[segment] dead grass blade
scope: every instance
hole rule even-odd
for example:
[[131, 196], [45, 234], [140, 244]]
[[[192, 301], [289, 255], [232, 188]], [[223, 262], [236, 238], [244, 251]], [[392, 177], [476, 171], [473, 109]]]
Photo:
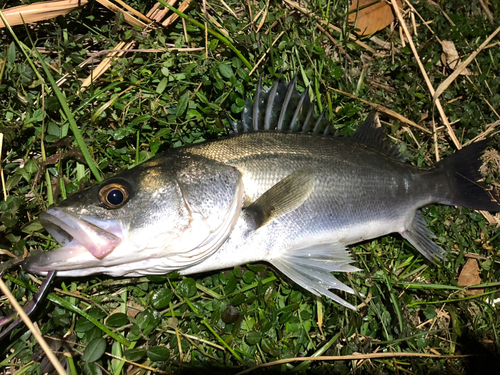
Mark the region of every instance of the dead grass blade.
[[2, 153], [3, 137], [3, 133], [0, 133], [0, 178], [2, 185], [3, 194], [4, 196], [4, 200], [7, 201], [7, 194], [5, 182], [4, 174], [2, 166]]
[[284, 31], [282, 31], [275, 39], [272, 44], [266, 51], [256, 64], [252, 69], [249, 74], [250, 75], [252, 75], [260, 64], [264, 59], [267, 55], [271, 49], [275, 44], [281, 37], [284, 33]]
[[[26, 23], [32, 23], [47, 20], [62, 15], [66, 14], [87, 4], [89, 0], [56, 0], [52, 1], [47, 1], [26, 5], [19, 6], [3, 10], [3, 13], [7, 21], [10, 26], [19, 25]], [[0, 19], [0, 27], [5, 27], [5, 24]]]
[[300, 357], [284, 359], [262, 364], [235, 374], [237, 375], [241, 375], [249, 373], [255, 370], [273, 366], [293, 362], [316, 361], [337, 361], [356, 360], [371, 359], [386, 358], [409, 357], [441, 358], [449, 359], [454, 358], [460, 358], [469, 357], [472, 355], [445, 355], [421, 353], [414, 353], [394, 352], [392, 353], [381, 353], [359, 354], [340, 356], [329, 356], [307, 357]]
[[[430, 92], [434, 97], [435, 91], [431, 83], [423, 65], [420, 59], [417, 51], [405, 22], [397, 4], [396, 0], [391, 0], [392, 5], [401, 26], [409, 43], [411, 49], [413, 53], [419, 67]], [[457, 149], [461, 149], [462, 147], [455, 134], [446, 116], [439, 100], [436, 100], [435, 105], [446, 128], [450, 137], [454, 144]]]
[[[338, 33], [342, 33], [341, 29], [329, 23], [325, 20], [317, 16], [312, 12], [305, 8], [299, 5], [298, 3], [291, 0], [284, 0], [285, 3], [298, 10], [305, 15], [313, 17], [319, 21], [323, 25], [327, 27], [328, 29], [333, 30]], [[357, 44], [374, 55], [378, 55], [377, 51], [372, 48], [366, 44], [360, 41], [353, 35], [349, 33], [348, 35], [350, 40], [353, 40]]]
[[[167, 27], [171, 25], [179, 16], [176, 14], [171, 14], [163, 23], [162, 21], [162, 26]], [[187, 9], [191, 2], [191, 0], [185, 0], [178, 8], [179, 12], [183, 12]]]
[[114, 0], [125, 9], [133, 14], [137, 17], [141, 19], [145, 22], [149, 24], [151, 21], [149, 18], [133, 8], [121, 0]]
[[464, 61], [457, 66], [452, 74], [444, 81], [440, 84], [433, 95], [433, 103], [436, 103], [439, 97], [453, 82], [466, 68], [472, 61], [488, 44], [500, 31], [500, 26], [481, 44], [479, 48], [475, 51]]
[[48, 345], [39, 331], [34, 325], [30, 319], [10, 291], [2, 279], [0, 277], [0, 288], [21, 318], [28, 328], [32, 333], [46, 354], [48, 358], [52, 364], [59, 375], [67, 375], [65, 370]]
[[421, 130], [429, 134], [433, 134], [431, 131], [421, 126], [399, 114], [396, 112], [378, 104], [371, 102], [349, 93], [330, 87], [328, 89], [360, 101], [371, 106], [373, 108], [385, 114], [390, 117], [412, 126]]
[[221, 0], [222, 5], [223, 5], [234, 18], [239, 19], [239, 18], [236, 14], [224, 1], [225, 0]]
[[494, 18], [491, 12], [488, 7], [484, 1], [485, 0], [479, 0], [479, 2], [488, 19], [493, 26], [494, 22]]
[[[127, 5], [125, 10], [107, 0], [96, 0], [103, 6], [115, 13], [122, 12], [126, 22], [133, 26], [139, 26], [142, 28], [146, 28], [148, 25], [142, 21], [132, 15], [131, 12], [135, 14], [141, 14], [135, 10]], [[143, 17], [147, 20], [150, 20], [146, 17], [141, 15]]]
[[122, 42], [117, 45], [109, 55], [109, 56], [103, 59], [102, 61], [94, 70], [83, 82], [81, 88], [82, 92], [94, 81], [104, 73], [110, 66], [113, 59], [120, 57], [125, 54], [126, 50], [131, 49], [135, 42], [133, 41], [126, 44]]
[[[157, 2], [150, 10], [147, 14], [147, 17], [159, 23], [163, 20], [170, 10], [167, 7], [159, 9], [162, 5], [161, 3]], [[177, 0], [168, 0], [167, 3], [172, 6], [174, 6], [177, 2]]]

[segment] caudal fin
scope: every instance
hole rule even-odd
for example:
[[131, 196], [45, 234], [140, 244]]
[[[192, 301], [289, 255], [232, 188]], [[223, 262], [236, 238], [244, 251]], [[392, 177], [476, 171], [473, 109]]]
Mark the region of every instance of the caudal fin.
[[436, 165], [437, 169], [442, 168], [450, 180], [451, 190], [447, 198], [445, 204], [461, 206], [478, 210], [500, 212], [500, 205], [496, 199], [489, 192], [485, 190], [479, 181], [482, 177], [479, 171], [481, 164], [480, 158], [488, 144], [488, 140], [483, 140], [467, 146], [441, 161]]

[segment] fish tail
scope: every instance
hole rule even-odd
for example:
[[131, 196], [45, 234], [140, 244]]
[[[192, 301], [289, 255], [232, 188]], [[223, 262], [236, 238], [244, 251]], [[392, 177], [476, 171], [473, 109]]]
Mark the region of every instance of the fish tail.
[[[434, 176], [431, 184], [425, 188], [429, 190], [436, 189], [439, 197], [435, 201], [442, 204], [467, 207], [471, 209], [500, 212], [500, 205], [488, 191], [484, 189], [480, 181], [482, 177], [479, 171], [481, 164], [481, 156], [488, 144], [488, 140], [483, 140], [467, 146], [436, 164], [436, 168], [431, 172]], [[404, 231], [399, 233], [428, 259], [433, 261], [446, 258], [446, 251], [433, 242], [434, 234], [429, 230], [421, 212], [417, 210], [411, 221], [406, 224]]]
[[500, 212], [500, 205], [490, 192], [484, 189], [483, 184], [479, 181], [483, 178], [479, 170], [482, 163], [480, 158], [488, 145], [489, 140], [483, 140], [471, 144], [458, 151], [454, 154], [445, 158], [436, 165], [438, 173], [444, 170], [450, 184], [450, 189], [445, 200], [441, 201], [440, 203], [451, 205], [461, 206], [477, 210]]

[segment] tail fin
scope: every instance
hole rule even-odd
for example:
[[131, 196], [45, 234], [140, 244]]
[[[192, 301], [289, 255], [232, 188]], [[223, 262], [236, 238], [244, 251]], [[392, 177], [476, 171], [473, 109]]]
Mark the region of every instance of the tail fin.
[[451, 190], [448, 197], [449, 201], [441, 203], [452, 205], [456, 205], [478, 210], [500, 212], [500, 205], [494, 197], [487, 191], [483, 187], [479, 181], [482, 177], [479, 171], [481, 164], [480, 158], [488, 144], [488, 140], [483, 140], [467, 146], [439, 162], [436, 166], [438, 170], [442, 168], [450, 180]]

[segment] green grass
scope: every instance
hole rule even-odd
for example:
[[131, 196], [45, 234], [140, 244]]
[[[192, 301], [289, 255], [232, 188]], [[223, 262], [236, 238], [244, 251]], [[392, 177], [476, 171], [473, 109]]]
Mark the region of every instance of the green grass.
[[[318, 111], [325, 107], [340, 135], [350, 135], [371, 109], [366, 105], [329, 89], [338, 89], [384, 106], [432, 131], [432, 118], [438, 127], [437, 148], [441, 158], [455, 150], [431, 102], [431, 97], [410, 48], [402, 46], [398, 29], [378, 31], [377, 38], [392, 42], [398, 51], [383, 50], [366, 36], [362, 41], [386, 56], [377, 57], [347, 38], [345, 1], [311, 1], [310, 11], [345, 30], [341, 35], [332, 31], [336, 46], [317, 28], [315, 20], [287, 7], [284, 2], [271, 2], [260, 31], [261, 17], [251, 26], [247, 2], [228, 1], [228, 5], [239, 15], [236, 20], [219, 1], [207, 2], [208, 11], [229, 34], [208, 21], [208, 58], [205, 53], [205, 23], [200, 6], [194, 4], [185, 12], [188, 47], [202, 47], [201, 52], [131, 52], [115, 60], [108, 71], [83, 92], [78, 91], [82, 81], [105, 55], [99, 55], [92, 64], [78, 67], [90, 54], [112, 48], [121, 41], [135, 40], [137, 49], [159, 49], [169, 43], [181, 48], [187, 45], [180, 19], [168, 28], [140, 31], [94, 2], [76, 12], [45, 22], [1, 31], [0, 60], [0, 131], [3, 135], [2, 162], [8, 196], [0, 201], [0, 248], [18, 256], [37, 249], [49, 250], [58, 247], [35, 219], [51, 204], [120, 170], [130, 168], [164, 150], [226, 136], [228, 127], [226, 113], [239, 118], [246, 96], [252, 96], [260, 74], [266, 88], [279, 76], [289, 80], [297, 73], [299, 90], [308, 88], [318, 101]], [[362, 305], [356, 313], [325, 299], [319, 299], [296, 286], [267, 264], [254, 264], [186, 278], [173, 274], [162, 277], [113, 279], [99, 276], [76, 279], [58, 279], [35, 321], [72, 374], [142, 374], [150, 367], [169, 373], [215, 372], [235, 373], [262, 363], [300, 356], [333, 356], [390, 352], [453, 355], [469, 354], [473, 357], [438, 358], [420, 357], [380, 358], [362, 362], [353, 360], [297, 362], [277, 365], [273, 371], [320, 373], [484, 373], [489, 365], [496, 366], [499, 318], [491, 299], [498, 296], [500, 231], [486, 221], [481, 214], [462, 208], [431, 206], [423, 210], [438, 243], [450, 253], [442, 264], [431, 264], [399, 236], [389, 236], [361, 243], [350, 248], [360, 272], [337, 277], [367, 297], [344, 296], [352, 305]], [[416, 16], [418, 34], [413, 40], [435, 89], [451, 71], [437, 65], [443, 52], [438, 40], [453, 40], [461, 57], [468, 56], [497, 28], [488, 22], [477, 2], [455, 0], [442, 3], [442, 10], [426, 1], [411, 2], [433, 31], [429, 31]], [[469, 68], [473, 75], [458, 78], [441, 97], [441, 103], [461, 143], [472, 140], [498, 119], [500, 104], [500, 50], [498, 44], [481, 52]], [[47, 361], [32, 334], [22, 328], [1, 344], [0, 373], [43, 373]], [[435, 161], [434, 136], [384, 116], [386, 133], [408, 149], [411, 164], [428, 167]], [[470, 253], [478, 255], [483, 294], [467, 296], [456, 280]], [[38, 286], [26, 272], [16, 267], [3, 278], [21, 304], [30, 299]], [[492, 161], [488, 163], [486, 181], [498, 191], [499, 167]], [[155, 3], [127, 1], [144, 15]], [[0, 297], [0, 311], [5, 315], [13, 311], [5, 298]], [[67, 74], [67, 80], [57, 92], [51, 82]], [[494, 19], [500, 19], [500, 6], [491, 1]], [[266, 1], [252, 7], [252, 18], [266, 6]], [[493, 130], [491, 145], [498, 150], [500, 138]], [[131, 361], [126, 363], [108, 354]]]

